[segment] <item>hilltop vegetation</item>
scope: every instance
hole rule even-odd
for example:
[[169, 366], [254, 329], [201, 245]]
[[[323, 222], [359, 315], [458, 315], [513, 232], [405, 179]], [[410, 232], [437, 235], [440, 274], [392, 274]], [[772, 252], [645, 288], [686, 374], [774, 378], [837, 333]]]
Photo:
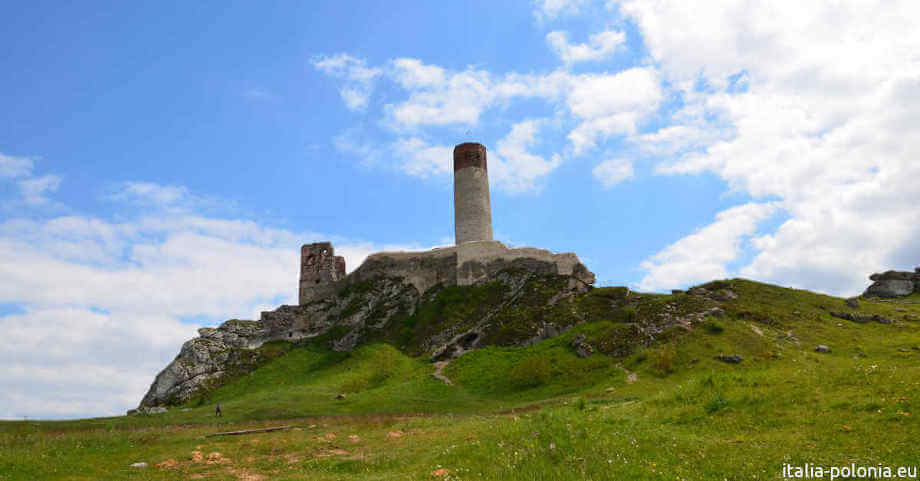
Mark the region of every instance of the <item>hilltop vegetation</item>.
[[[489, 288], [449, 288], [393, 331], [348, 353], [331, 350], [335, 333], [298, 344], [278, 342], [263, 346], [265, 361], [255, 370], [160, 414], [57, 422], [0, 422], [0, 479], [203, 479], [214, 480], [303, 479], [534, 479], [779, 479], [783, 464], [915, 466], [916, 406], [920, 396], [920, 295], [885, 301], [860, 299], [856, 308], [839, 298], [736, 279], [706, 284], [705, 295], [682, 293], [672, 295], [628, 294], [624, 288], [599, 288], [572, 298], [550, 302], [552, 277], [525, 288], [515, 304], [504, 306], [489, 344], [451, 361], [442, 369], [452, 386], [430, 375], [436, 370], [417, 341], [437, 322], [465, 323], [477, 307], [502, 298]], [[521, 325], [531, 326], [550, 321], [570, 330], [528, 346], [517, 346]], [[248, 436], [203, 438], [213, 432], [290, 424], [294, 429]], [[577, 356], [571, 342], [580, 335], [596, 352], [585, 359]], [[852, 322], [831, 314], [875, 315], [884, 322]], [[716, 356], [741, 356], [736, 365], [719, 361]], [[222, 405], [224, 417], [212, 414], [217, 401]], [[814, 352], [818, 344], [828, 346], [830, 353]], [[147, 468], [129, 467], [143, 460]]]

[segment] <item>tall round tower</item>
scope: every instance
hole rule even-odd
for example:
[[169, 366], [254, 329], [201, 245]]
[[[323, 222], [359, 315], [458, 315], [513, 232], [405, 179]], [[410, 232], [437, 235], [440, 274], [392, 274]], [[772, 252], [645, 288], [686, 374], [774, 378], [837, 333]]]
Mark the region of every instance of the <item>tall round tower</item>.
[[453, 155], [454, 159], [454, 193], [455, 227], [456, 245], [473, 241], [492, 241], [492, 229], [490, 199], [486, 155], [486, 148], [478, 143], [463, 143], [455, 147]]

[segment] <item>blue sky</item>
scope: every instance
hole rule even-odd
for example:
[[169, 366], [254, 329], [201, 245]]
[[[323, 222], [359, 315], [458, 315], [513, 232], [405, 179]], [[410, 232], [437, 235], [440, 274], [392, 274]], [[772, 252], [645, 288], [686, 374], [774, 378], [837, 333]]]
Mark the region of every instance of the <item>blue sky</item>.
[[294, 302], [299, 244], [332, 239], [352, 270], [371, 252], [388, 249], [424, 249], [453, 242], [450, 149], [459, 142], [477, 140], [488, 147], [495, 237], [509, 244], [577, 252], [601, 283], [661, 292], [717, 278], [738, 276], [840, 295], [860, 293], [872, 271], [920, 265], [917, 174], [920, 60], [915, 53], [917, 7], [910, 2], [827, 6], [723, 1], [688, 7], [681, 2], [542, 0], [530, 2], [346, 2], [187, 3], [2, 4], [0, 79], [0, 323], [16, 345], [0, 356], [0, 418], [112, 415], [134, 406], [155, 375], [197, 328]]

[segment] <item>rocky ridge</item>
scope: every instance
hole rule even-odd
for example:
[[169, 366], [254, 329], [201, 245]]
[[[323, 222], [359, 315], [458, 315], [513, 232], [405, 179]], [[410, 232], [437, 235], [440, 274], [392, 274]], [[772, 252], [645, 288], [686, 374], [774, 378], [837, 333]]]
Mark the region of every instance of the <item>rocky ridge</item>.
[[375, 255], [337, 284], [330, 294], [299, 306], [287, 305], [262, 313], [258, 321], [230, 320], [215, 328], [200, 328], [199, 337], [186, 342], [175, 360], [159, 373], [141, 403], [141, 407], [181, 404], [258, 367], [295, 342], [319, 342], [336, 351], [348, 351], [363, 343], [388, 342], [409, 354], [443, 362], [485, 345], [528, 346], [560, 334], [577, 324], [613, 317], [622, 322], [596, 339], [583, 339], [572, 348], [580, 357], [599, 353], [623, 357], [639, 346], [649, 344], [674, 329], [684, 330], [710, 316], [720, 316], [720, 301], [735, 296], [727, 286], [709, 286], [678, 297], [679, 301], [662, 303], [659, 296], [632, 293], [625, 287], [593, 288], [594, 275], [572, 255], [465, 258], [458, 276], [456, 256], [443, 250], [435, 255]]

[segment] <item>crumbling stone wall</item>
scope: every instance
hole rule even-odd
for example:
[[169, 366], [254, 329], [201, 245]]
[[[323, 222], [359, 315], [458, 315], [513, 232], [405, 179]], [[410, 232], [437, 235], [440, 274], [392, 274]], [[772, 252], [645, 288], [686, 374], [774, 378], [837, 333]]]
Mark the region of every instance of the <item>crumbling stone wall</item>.
[[548, 250], [527, 247], [519, 248], [510, 248], [498, 241], [468, 242], [457, 247], [457, 285], [471, 285], [487, 279], [496, 272], [510, 265], [516, 265], [539, 274], [554, 274], [568, 276], [581, 285], [572, 287], [584, 287], [595, 282], [595, 275], [585, 267], [574, 253], [554, 253]]

